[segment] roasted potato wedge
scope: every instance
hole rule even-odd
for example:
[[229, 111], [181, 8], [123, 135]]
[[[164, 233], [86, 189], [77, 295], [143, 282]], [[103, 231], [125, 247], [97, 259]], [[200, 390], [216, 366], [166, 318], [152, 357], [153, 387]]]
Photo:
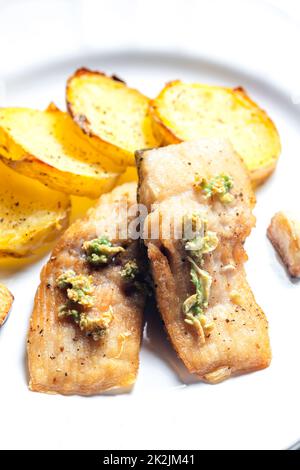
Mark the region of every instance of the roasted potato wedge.
[[7, 318], [13, 302], [14, 298], [13, 296], [6, 286], [1, 283], [0, 284], [0, 327], [3, 325]]
[[69, 196], [50, 189], [43, 185], [39, 182], [15, 172], [6, 165], [0, 162], [0, 177], [1, 181], [0, 188], [0, 256], [7, 256], [22, 257], [31, 254], [44, 243], [52, 240], [67, 225], [69, 209]]
[[230, 140], [238, 154], [243, 158], [250, 173], [252, 181], [255, 185], [262, 183], [272, 172], [275, 168], [281, 149], [280, 139], [276, 127], [266, 113], [253, 102], [242, 88], [233, 89], [199, 84], [187, 84], [178, 80], [168, 83], [155, 100], [151, 100], [150, 111], [153, 121], [154, 132], [158, 139], [162, 140], [163, 144], [177, 143], [187, 140], [192, 140], [202, 137], [224, 137]]
[[122, 81], [114, 76], [110, 77], [100, 72], [95, 72], [84, 68], [76, 71], [74, 75], [68, 79], [66, 93], [67, 107], [70, 114], [83, 131], [91, 137], [93, 143], [98, 150], [112, 159], [118, 164], [124, 167], [135, 164], [134, 152], [139, 149], [157, 146], [157, 141], [154, 137], [151, 122], [148, 111], [149, 99], [138, 91], [129, 87]]
[[5, 162], [15, 170], [30, 177], [37, 179], [48, 186], [56, 190], [71, 194], [95, 198], [113, 188], [122, 170], [118, 168], [91, 145], [88, 138], [73, 121], [67, 113], [61, 111], [52, 104], [46, 111], [42, 111], [20, 108], [0, 108], [0, 155], [5, 158]]

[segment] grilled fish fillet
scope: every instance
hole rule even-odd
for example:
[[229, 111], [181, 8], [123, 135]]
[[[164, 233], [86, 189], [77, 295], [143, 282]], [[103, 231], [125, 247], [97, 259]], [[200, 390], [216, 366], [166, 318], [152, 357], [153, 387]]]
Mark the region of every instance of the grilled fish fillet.
[[[107, 266], [96, 269], [89, 266], [82, 252], [82, 245], [86, 241], [103, 235], [117, 243], [122, 234], [114, 238], [113, 227], [116, 220], [119, 228], [126, 221], [123, 209], [115, 212], [115, 203], [120, 203], [122, 208], [136, 204], [136, 183], [127, 183], [100, 198], [97, 206], [89, 211], [85, 219], [76, 221], [64, 234], [55, 248], [49, 261], [42, 271], [40, 285], [37, 292], [28, 337], [28, 359], [30, 383], [29, 388], [34, 391], [53, 393], [90, 395], [113, 389], [127, 389], [135, 382], [138, 370], [140, 345], [142, 330], [142, 316], [145, 298], [144, 292], [129, 287], [120, 275], [121, 268], [129, 260], [135, 259], [140, 267], [143, 264], [139, 241], [125, 240], [125, 251], [121, 253]], [[56, 280], [59, 275], [69, 269], [85, 275], [91, 275], [95, 286], [95, 303], [92, 314], [98, 316], [112, 306], [113, 318], [104, 337], [97, 341], [85, 335], [76, 324], [68, 319], [62, 320], [58, 318], [59, 307], [64, 301], [64, 294], [56, 287]]]
[[[232, 375], [262, 369], [269, 365], [271, 357], [268, 333], [268, 324], [263, 312], [257, 304], [246, 279], [244, 264], [247, 258], [243, 244], [256, 221], [252, 213], [255, 200], [248, 175], [242, 162], [228, 142], [218, 139], [203, 139], [198, 141], [169, 146], [162, 148], [137, 152], [136, 156], [139, 175], [138, 201], [147, 206], [148, 215], [144, 223], [144, 236], [155, 284], [157, 303], [171, 341], [177, 353], [189, 371], [198, 375], [202, 380], [212, 383], [217, 383]], [[203, 269], [211, 275], [212, 281], [208, 307], [205, 313], [208, 320], [213, 324], [213, 328], [205, 338], [201, 338], [193, 326], [186, 323], [183, 311], [183, 302], [196, 291], [190, 276], [191, 265], [182, 240], [176, 238], [173, 233], [187, 213], [202, 213], [206, 218], [209, 230], [216, 232], [218, 239], [217, 249], [203, 256], [204, 263]], [[231, 192], [233, 199], [231, 203], [223, 203], [217, 198], [208, 199], [195, 182], [204, 177], [208, 181], [220, 174], [230, 175], [234, 184]], [[171, 236], [167, 238], [163, 232], [163, 222], [170, 219]], [[158, 235], [155, 239], [150, 233]]]

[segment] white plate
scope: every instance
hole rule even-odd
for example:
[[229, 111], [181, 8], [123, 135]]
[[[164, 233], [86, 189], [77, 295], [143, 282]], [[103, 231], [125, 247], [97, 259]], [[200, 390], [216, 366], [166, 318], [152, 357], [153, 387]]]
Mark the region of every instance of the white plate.
[[[1, 72], [5, 87], [5, 103], [9, 105], [44, 107], [53, 99], [58, 105], [64, 105], [64, 89], [66, 77], [76, 68], [82, 65], [115, 73], [150, 96], [154, 96], [166, 81], [177, 78], [234, 86], [243, 85], [260, 104], [266, 108], [278, 126], [282, 138], [283, 150], [277, 172], [259, 191], [256, 210], [257, 224], [246, 244], [250, 259], [247, 265], [248, 277], [257, 299], [269, 319], [273, 359], [271, 367], [264, 371], [235, 378], [216, 386], [194, 383], [184, 372], [167, 342], [158, 319], [148, 314], [138, 379], [132, 394], [117, 396], [103, 396], [87, 398], [43, 395], [29, 392], [27, 386], [25, 349], [26, 335], [34, 295], [44, 259], [29, 264], [17, 263], [13, 268], [0, 270], [0, 276], [12, 290], [16, 298], [10, 318], [0, 332], [0, 375], [2, 383], [0, 390], [0, 446], [4, 448], [24, 448], [147, 449], [272, 448], [286, 448], [299, 439], [300, 346], [299, 335], [300, 328], [299, 283], [290, 280], [265, 236], [266, 227], [273, 213], [279, 209], [298, 205], [300, 190], [299, 180], [300, 108], [293, 103], [292, 94], [297, 98], [297, 91], [289, 79], [294, 71], [285, 54], [271, 52], [266, 60], [256, 47], [257, 57], [251, 54], [246, 67], [241, 49], [217, 56], [220, 46], [209, 54], [202, 43], [197, 52], [190, 46], [175, 52], [174, 47], [168, 46], [168, 51], [154, 50], [143, 42], [139, 49], [126, 50], [119, 45], [109, 52], [93, 48], [63, 52], [63, 43], [60, 52], [60, 60], [47, 60], [41, 56], [28, 66], [17, 70], [16, 64], [10, 64], [10, 70]], [[274, 33], [278, 25], [278, 16], [264, 7], [250, 7], [246, 1], [243, 10], [235, 10], [235, 17], [246, 15], [245, 8], [254, 18], [267, 19], [269, 34]], [[280, 36], [286, 39], [293, 27], [280, 19]], [[279, 59], [284, 65], [281, 76], [269, 74], [272, 67], [277, 68]], [[228, 17], [225, 30], [229, 31], [234, 24]]]

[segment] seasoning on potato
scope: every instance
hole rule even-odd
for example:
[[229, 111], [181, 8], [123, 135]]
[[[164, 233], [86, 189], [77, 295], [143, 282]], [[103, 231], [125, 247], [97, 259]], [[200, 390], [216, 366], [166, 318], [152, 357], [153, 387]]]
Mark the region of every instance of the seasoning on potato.
[[230, 140], [236, 152], [241, 156], [250, 172], [251, 179], [254, 185], [260, 184], [274, 171], [281, 149], [280, 139], [276, 127], [265, 111], [252, 101], [243, 88], [234, 89], [216, 86], [210, 86], [196, 83], [192, 84], [187, 84], [177, 80], [167, 84], [156, 98], [151, 102], [150, 107], [154, 131], [157, 137], [162, 140], [164, 144], [178, 143], [183, 141], [197, 139], [203, 137], [222, 137]]

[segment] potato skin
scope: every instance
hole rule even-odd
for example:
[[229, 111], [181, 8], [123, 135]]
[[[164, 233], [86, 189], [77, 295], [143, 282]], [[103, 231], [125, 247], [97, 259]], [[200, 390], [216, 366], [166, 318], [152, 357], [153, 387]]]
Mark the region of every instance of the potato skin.
[[14, 300], [13, 296], [6, 286], [1, 283], [0, 284], [0, 327], [4, 324], [7, 318]]
[[[128, 87], [124, 81], [115, 75], [109, 76], [102, 72], [81, 68], [74, 73], [67, 81], [66, 96], [67, 109], [74, 121], [91, 140], [94, 146], [102, 153], [113, 160], [117, 164], [123, 168], [134, 165], [134, 152], [139, 149], [157, 146], [158, 144], [154, 136], [149, 111], [149, 99], [137, 90]], [[127, 116], [125, 123], [122, 116]]]
[[[164, 145], [179, 143], [185, 140], [192, 140], [199, 137], [205, 137], [221, 136], [230, 139], [236, 151], [240, 154], [249, 170], [253, 186], [257, 186], [263, 183], [271, 174], [275, 170], [278, 158], [281, 151], [281, 144], [277, 129], [267, 113], [263, 110], [250, 98], [242, 87], [231, 89], [229, 88], [196, 84], [185, 84], [179, 80], [175, 80], [168, 83], [154, 100], [150, 102], [150, 114], [152, 118], [153, 131], [156, 138]], [[198, 100], [202, 105], [206, 105], [210, 112], [206, 114], [204, 118], [195, 116], [197, 109], [193, 109], [194, 101], [191, 97], [198, 96]], [[253, 132], [257, 129], [260, 136], [253, 146], [253, 139], [248, 137], [247, 132], [243, 133], [243, 128], [248, 131], [252, 127]], [[237, 109], [241, 114], [240, 120], [236, 121], [239, 127], [238, 131], [234, 131], [234, 113]], [[184, 130], [182, 124], [187, 125]]]

